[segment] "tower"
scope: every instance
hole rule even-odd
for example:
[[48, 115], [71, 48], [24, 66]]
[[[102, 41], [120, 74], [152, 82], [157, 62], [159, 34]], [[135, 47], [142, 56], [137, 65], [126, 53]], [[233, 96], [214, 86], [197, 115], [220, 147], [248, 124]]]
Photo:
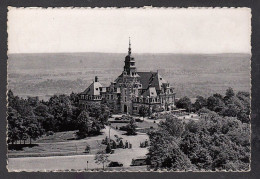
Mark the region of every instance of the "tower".
[[131, 76], [136, 76], [136, 70], [135, 61], [134, 57], [131, 56], [131, 45], [130, 36], [129, 38], [129, 43], [128, 54], [125, 58], [124, 72], [128, 75]]

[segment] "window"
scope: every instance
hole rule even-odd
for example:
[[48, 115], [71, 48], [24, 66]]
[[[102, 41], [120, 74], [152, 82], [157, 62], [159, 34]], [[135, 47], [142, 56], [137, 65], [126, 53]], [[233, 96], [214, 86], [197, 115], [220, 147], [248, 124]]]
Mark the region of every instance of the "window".
[[139, 109], [137, 107], [133, 107], [133, 110], [137, 111]]
[[95, 89], [98, 90], [98, 88]]
[[125, 103], [127, 101], [127, 97], [125, 97]]

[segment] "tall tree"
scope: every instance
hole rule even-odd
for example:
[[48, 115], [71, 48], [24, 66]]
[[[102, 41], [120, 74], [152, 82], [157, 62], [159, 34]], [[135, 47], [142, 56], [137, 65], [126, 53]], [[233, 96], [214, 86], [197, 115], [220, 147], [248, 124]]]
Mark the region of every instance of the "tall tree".
[[85, 110], [83, 110], [80, 114], [77, 119], [78, 121], [78, 127], [79, 131], [77, 133], [78, 137], [83, 138], [89, 135], [91, 131], [92, 123], [93, 122], [89, 116], [88, 112]]

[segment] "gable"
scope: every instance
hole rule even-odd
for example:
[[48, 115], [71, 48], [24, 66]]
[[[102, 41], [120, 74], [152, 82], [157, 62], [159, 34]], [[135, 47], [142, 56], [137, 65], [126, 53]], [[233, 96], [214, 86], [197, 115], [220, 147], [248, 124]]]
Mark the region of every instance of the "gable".
[[82, 93], [80, 94], [91, 95], [100, 95], [100, 87], [102, 87], [102, 85], [98, 82], [94, 82]]
[[155, 87], [156, 90], [160, 90], [160, 86], [158, 78], [158, 76], [157, 72], [137, 72], [137, 73], [140, 77], [139, 79], [143, 89], [148, 89], [150, 87]]

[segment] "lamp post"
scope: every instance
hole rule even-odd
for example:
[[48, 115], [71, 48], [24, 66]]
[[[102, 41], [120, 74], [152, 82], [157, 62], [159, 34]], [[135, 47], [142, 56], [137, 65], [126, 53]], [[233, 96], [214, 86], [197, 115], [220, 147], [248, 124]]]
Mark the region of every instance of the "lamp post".
[[110, 135], [111, 123], [107, 124], [109, 125], [109, 143], [110, 141]]

